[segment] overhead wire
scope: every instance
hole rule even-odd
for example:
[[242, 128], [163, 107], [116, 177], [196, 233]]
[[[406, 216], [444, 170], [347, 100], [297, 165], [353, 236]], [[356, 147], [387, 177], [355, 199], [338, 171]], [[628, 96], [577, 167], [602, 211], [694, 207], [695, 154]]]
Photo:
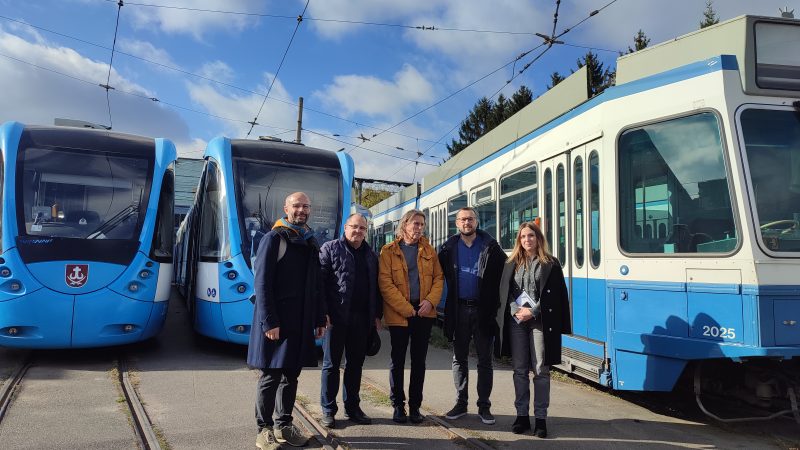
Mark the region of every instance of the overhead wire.
[[301, 23], [302, 23], [304, 14], [308, 7], [310, 0], [306, 0], [306, 3], [302, 12], [297, 18], [297, 22], [288, 44], [275, 73], [272, 78], [270, 85], [259, 108], [258, 112], [252, 122], [250, 130], [247, 132], [246, 137], [249, 137], [253, 129], [257, 123], [258, 118], [262, 111], [268, 97], [279, 75], [281, 69]]
[[114, 54], [119, 26], [119, 21], [121, 9], [123, 5], [123, 0], [118, 0], [117, 6], [118, 5], [113, 41], [110, 58], [106, 83], [99, 86], [104, 88], [106, 92], [106, 97], [109, 121], [109, 130], [113, 128], [113, 122], [110, 103], [110, 90], [115, 89], [110, 84], [110, 78], [113, 64]]
[[[303, 128], [303, 130], [315, 135], [343, 144], [348, 145], [353, 145], [352, 143], [332, 137], [324, 133], [321, 133], [307, 128]], [[362, 149], [378, 154], [391, 157], [398, 159], [412, 162], [416, 162], [418, 160], [398, 156], [382, 152], [364, 147]], [[420, 161], [420, 164], [428, 165], [432, 166], [436, 166], [436, 164], [428, 163]]]

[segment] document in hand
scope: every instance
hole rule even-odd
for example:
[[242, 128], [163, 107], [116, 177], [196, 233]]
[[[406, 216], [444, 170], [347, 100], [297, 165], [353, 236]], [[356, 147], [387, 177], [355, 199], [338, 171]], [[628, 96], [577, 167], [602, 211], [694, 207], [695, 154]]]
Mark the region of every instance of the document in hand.
[[[534, 300], [527, 294], [528, 293], [524, 291], [516, 298], [515, 303], [520, 307], [528, 308], [532, 309], [535, 307]], [[512, 316], [516, 322], [516, 323], [520, 323], [520, 320], [516, 316]]]

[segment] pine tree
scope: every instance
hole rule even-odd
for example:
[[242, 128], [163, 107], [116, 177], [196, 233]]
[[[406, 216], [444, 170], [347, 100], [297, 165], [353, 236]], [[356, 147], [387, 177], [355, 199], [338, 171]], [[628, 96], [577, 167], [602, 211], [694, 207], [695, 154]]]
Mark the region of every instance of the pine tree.
[[566, 78], [559, 73], [560, 72], [554, 71], [550, 76], [550, 83], [547, 87], [547, 90], [551, 89], [565, 79]]
[[703, 20], [700, 24], [700, 29], [702, 29], [719, 23], [719, 18], [713, 8], [712, 4], [712, 0], [706, 0], [706, 7], [703, 13]]
[[577, 60], [577, 69], [587, 66], [589, 81], [589, 96], [590, 98], [600, 94], [606, 89], [614, 84], [615, 73], [604, 68], [604, 64], [599, 60], [598, 55], [589, 50], [583, 58]]
[[458, 140], [454, 139], [446, 146], [451, 157], [461, 151], [530, 103], [533, 98], [532, 92], [526, 86], [521, 86], [518, 91], [514, 93], [509, 100], [501, 93], [494, 102], [485, 97], [481, 98], [473, 107], [464, 120], [460, 124]]
[[634, 37], [634, 46], [632, 49], [629, 45], [627, 52], [627, 54], [633, 53], [633, 52], [641, 50], [647, 47], [650, 42], [650, 38], [647, 37], [644, 32], [640, 29]]

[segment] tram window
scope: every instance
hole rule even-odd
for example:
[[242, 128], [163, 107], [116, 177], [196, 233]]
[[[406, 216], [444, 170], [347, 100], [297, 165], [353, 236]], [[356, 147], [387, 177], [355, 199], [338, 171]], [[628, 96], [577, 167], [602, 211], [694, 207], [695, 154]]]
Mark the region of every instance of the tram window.
[[533, 220], [539, 215], [538, 201], [537, 166], [533, 165], [508, 175], [500, 179], [500, 246], [507, 251], [513, 249], [515, 239], [521, 223]]
[[553, 200], [552, 196], [553, 192], [552, 181], [552, 171], [546, 168], [544, 176], [545, 214], [544, 226], [545, 228], [544, 233], [549, 245], [552, 246], [553, 242], [553, 230], [554, 228], [552, 220], [552, 212]]
[[[434, 242], [432, 236], [433, 221], [431, 220], [426, 220], [425, 235], [429, 240], [432, 244]], [[423, 208], [423, 213], [426, 218], [430, 218], [429, 212], [429, 208], [425, 208], [424, 210]]]
[[800, 56], [795, 45], [800, 39], [800, 31], [795, 24], [783, 24], [767, 22], [756, 22], [754, 26], [755, 35], [756, 77], [756, 82], [759, 87], [767, 89], [800, 90], [800, 62], [798, 56]]
[[556, 231], [557, 233], [558, 258], [563, 267], [566, 263], [566, 209], [565, 186], [565, 170], [563, 164], [558, 164], [556, 172], [557, 188], [558, 223]]
[[151, 251], [151, 258], [159, 262], [171, 262], [174, 237], [174, 162], [167, 170], [164, 175], [158, 204], [157, 217]]
[[753, 194], [761, 237], [764, 244], [770, 251], [791, 252], [800, 252], [800, 119], [795, 111], [786, 109], [758, 109], [754, 108], [742, 111], [740, 118], [742, 133], [745, 145]]
[[227, 259], [230, 253], [228, 222], [227, 193], [217, 164], [210, 160], [206, 166], [205, 183], [202, 187], [202, 205], [200, 222], [199, 249], [200, 260], [204, 262], [213, 262]]
[[583, 267], [584, 261], [584, 245], [583, 190], [583, 162], [580, 156], [574, 160], [574, 190], [575, 194], [574, 205], [574, 209], [575, 253], [575, 263], [578, 268]]
[[457, 232], [457, 228], [455, 222], [456, 215], [459, 209], [467, 206], [467, 196], [466, 192], [463, 192], [448, 200], [447, 207], [446, 223], [445, 224], [444, 230], [446, 230], [445, 236], [449, 236], [453, 235]]
[[496, 237], [497, 220], [496, 215], [496, 207], [497, 205], [494, 188], [494, 182], [476, 189], [471, 192], [472, 207], [474, 208], [477, 214], [479, 223], [479, 227], [493, 237]]
[[[619, 138], [619, 161], [620, 241], [622, 249], [631, 253], [728, 253], [737, 246], [737, 232], [733, 216], [725, 162], [717, 117], [713, 113], [708, 112], [626, 130]], [[662, 224], [667, 228], [666, 237], [660, 238], [657, 231]]]
[[391, 222], [386, 222], [383, 226], [384, 241], [383, 244], [389, 244], [395, 240], [394, 229], [394, 224]]
[[595, 151], [590, 154], [588, 159], [589, 175], [589, 200], [591, 227], [590, 235], [591, 263], [594, 268], [599, 267], [601, 259], [600, 238], [600, 214], [599, 173], [599, 160], [598, 153]]

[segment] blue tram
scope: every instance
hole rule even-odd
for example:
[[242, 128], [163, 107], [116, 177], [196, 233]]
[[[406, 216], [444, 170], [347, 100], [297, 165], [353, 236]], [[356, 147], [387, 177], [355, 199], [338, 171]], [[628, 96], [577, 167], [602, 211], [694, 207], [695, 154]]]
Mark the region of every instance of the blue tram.
[[298, 144], [261, 140], [257, 141], [217, 138], [209, 142], [204, 155], [205, 167], [199, 183], [194, 203], [177, 231], [175, 257], [176, 285], [185, 298], [195, 331], [210, 338], [247, 345], [253, 314], [253, 262], [260, 238], [270, 230], [275, 221], [284, 216], [283, 207], [285, 198], [293, 192], [302, 191], [308, 194], [312, 203], [311, 215], [308, 223], [314, 230], [319, 244], [340, 236], [351, 205], [351, 190], [354, 174], [354, 165], [350, 155], [306, 147]]
[[682, 374], [694, 377], [695, 391], [739, 396], [759, 404], [774, 402], [786, 405], [800, 386], [800, 283], [800, 46], [800, 20], [744, 16], [618, 58], [616, 85], [590, 99], [584, 67], [421, 180], [417, 196], [400, 193], [373, 208], [372, 241], [387, 237], [400, 211], [415, 206], [426, 212], [429, 239], [436, 245], [456, 231], [452, 220], [459, 207], [469, 205], [477, 211], [480, 223], [510, 253], [520, 223], [539, 217], [552, 251], [563, 266], [570, 293], [573, 335], [564, 336], [563, 369], [618, 390], [671, 391]]
[[172, 278], [173, 216], [175, 147], [170, 141], [84, 128], [31, 126], [9, 121], [0, 128], [0, 186], [2, 253], [0, 260], [0, 346], [38, 348], [96, 347], [131, 343], [153, 337], [161, 328], [165, 319]]

